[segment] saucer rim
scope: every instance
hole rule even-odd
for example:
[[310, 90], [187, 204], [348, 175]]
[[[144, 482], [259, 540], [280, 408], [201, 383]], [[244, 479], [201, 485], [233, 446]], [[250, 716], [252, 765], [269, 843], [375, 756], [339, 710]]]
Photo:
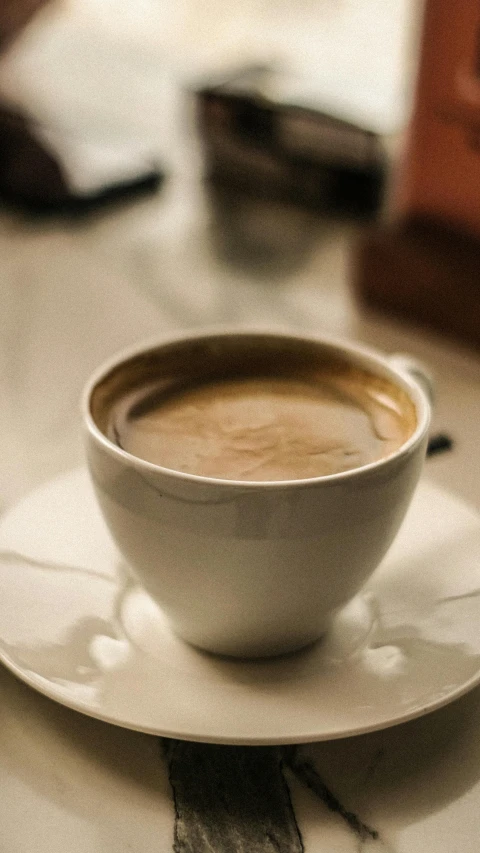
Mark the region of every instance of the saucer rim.
[[[261, 746], [295, 744], [333, 740], [371, 733], [406, 723], [445, 707], [471, 691], [480, 683], [480, 662], [475, 673], [456, 685], [454, 689], [434, 695], [430, 701], [418, 701], [417, 705], [402, 712], [398, 705], [399, 712], [394, 714], [385, 709], [383, 718], [377, 718], [372, 721], [338, 728], [322, 728], [322, 717], [321, 708], [318, 716], [319, 726], [295, 733], [295, 719], [277, 721], [276, 730], [270, 734], [253, 735], [203, 732], [201, 724], [184, 724], [177, 729], [171, 726], [143, 725], [138, 721], [132, 722], [125, 713], [115, 716], [84, 700], [76, 700], [56, 687], [55, 682], [16, 661], [5, 649], [0, 638], [0, 661], [14, 676], [41, 695], [69, 709], [106, 723], [130, 730], [156, 736], [181, 740], [230, 745]], [[36, 495], [37, 499], [47, 490], [71, 488], [88, 480], [88, 474], [84, 465], [51, 478], [31, 491], [0, 518], [0, 537], [9, 518], [26, 505]], [[455, 502], [458, 507], [473, 514], [480, 524], [480, 516], [477, 511], [461, 498], [436, 484], [422, 479], [423, 484]], [[147, 658], [149, 654], [135, 643], [136, 654]], [[23, 555], [27, 561], [29, 556]]]
[[43, 677], [22, 669], [0, 649], [0, 662], [12, 674], [23, 683], [45, 698], [70, 710], [109, 725], [113, 725], [126, 730], [163, 738], [216, 745], [233, 746], [281, 746], [330, 741], [360, 736], [384, 730], [416, 720], [442, 709], [469, 693], [480, 684], [480, 665], [478, 672], [467, 681], [456, 691], [397, 717], [371, 724], [338, 731], [320, 733], [316, 732], [298, 735], [274, 735], [267, 737], [235, 737], [202, 735], [135, 724], [109, 716], [80, 703], [76, 703], [49, 690], [43, 686]]

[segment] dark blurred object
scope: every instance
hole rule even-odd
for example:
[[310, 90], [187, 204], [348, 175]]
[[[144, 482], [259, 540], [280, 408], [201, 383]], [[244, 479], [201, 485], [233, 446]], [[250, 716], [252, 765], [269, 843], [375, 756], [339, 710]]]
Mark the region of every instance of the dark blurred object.
[[36, 12], [49, 1], [47, 0], [0, 0], [0, 50], [6, 48], [11, 41], [22, 31]]
[[136, 196], [157, 190], [163, 179], [162, 173], [156, 169], [139, 169], [138, 175], [97, 187], [88, 193], [80, 193], [70, 187], [60, 158], [52, 154], [35, 137], [35, 125], [21, 115], [0, 107], [0, 202], [35, 215], [58, 214], [75, 216], [84, 214], [116, 202], [129, 200]]
[[393, 225], [374, 228], [362, 237], [353, 256], [352, 272], [354, 289], [364, 304], [406, 321], [421, 325], [476, 347], [480, 346], [480, 241], [474, 237], [433, 220], [412, 219], [400, 221]]
[[437, 433], [429, 438], [426, 454], [429, 457], [449, 451], [453, 448], [453, 441], [449, 436], [443, 433]]
[[370, 231], [364, 236], [355, 256], [355, 285], [360, 298], [370, 306], [423, 325], [476, 347], [480, 345], [480, 5], [469, 0], [429, 0], [426, 4], [416, 100], [404, 161], [398, 175], [391, 224]]
[[31, 134], [24, 117], [0, 107], [0, 197], [11, 202], [17, 200], [21, 203], [37, 206], [42, 203], [52, 205], [60, 203], [64, 198], [67, 191], [61, 170], [55, 159], [41, 147]]
[[[232, 76], [226, 81], [204, 86], [197, 92], [199, 124], [207, 162], [207, 175], [211, 181], [242, 189], [258, 197], [292, 201], [309, 207], [368, 216], [376, 213], [382, 200], [386, 169], [386, 159], [379, 136], [357, 126], [306, 107], [278, 101], [270, 92], [275, 91], [274, 71], [263, 68], [252, 68]], [[264, 85], [268, 74], [268, 87]]]
[[[114, 182], [110, 181], [85, 193], [77, 192], [69, 183], [62, 159], [48, 149], [37, 135], [38, 127], [26, 117], [5, 107], [0, 106], [0, 202], [35, 215], [54, 214], [80, 215], [110, 204], [157, 190], [163, 179], [163, 174], [157, 169], [138, 163], [137, 172], [132, 178], [130, 168], [128, 176], [123, 179], [121, 175]], [[0, 0], [0, 53], [8, 48], [10, 43], [26, 26], [36, 11], [46, 4], [47, 0]]]

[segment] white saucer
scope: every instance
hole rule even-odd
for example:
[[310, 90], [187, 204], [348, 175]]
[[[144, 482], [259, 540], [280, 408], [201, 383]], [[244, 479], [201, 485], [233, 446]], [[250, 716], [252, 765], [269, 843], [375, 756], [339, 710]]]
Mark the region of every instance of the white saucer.
[[240, 744], [278, 744], [337, 738], [383, 728], [424, 714], [462, 695], [480, 681], [480, 517], [458, 499], [429, 484], [421, 483], [397, 542], [364, 591], [337, 615], [325, 640], [297, 654], [267, 661], [237, 662], [208, 655], [190, 647], [171, 633], [159, 609], [130, 579], [99, 514], [86, 472], [77, 469], [36, 490], [2, 519], [0, 529], [0, 659], [22, 680], [47, 696], [78, 711], [121, 726], [165, 736], [209, 742]]

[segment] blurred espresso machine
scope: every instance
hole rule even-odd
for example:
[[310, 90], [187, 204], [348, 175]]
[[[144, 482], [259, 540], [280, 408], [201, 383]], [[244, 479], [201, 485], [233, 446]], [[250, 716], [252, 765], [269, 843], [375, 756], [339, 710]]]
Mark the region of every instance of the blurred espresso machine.
[[355, 288], [361, 303], [448, 336], [476, 348], [480, 347], [480, 3], [473, 0], [427, 0], [425, 5], [415, 103], [402, 161], [395, 176], [388, 221], [372, 228], [362, 237], [355, 255], [353, 272]]

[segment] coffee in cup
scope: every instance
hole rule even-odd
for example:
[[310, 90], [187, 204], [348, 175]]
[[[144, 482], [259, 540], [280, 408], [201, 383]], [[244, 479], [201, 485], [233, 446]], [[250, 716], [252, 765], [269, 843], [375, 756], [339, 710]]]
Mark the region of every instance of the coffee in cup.
[[113, 360], [94, 376], [85, 392], [84, 407], [89, 467], [104, 516], [115, 539], [135, 575], [164, 611], [174, 631], [190, 642], [209, 651], [238, 656], [270, 655], [294, 650], [321, 637], [333, 612], [354, 595], [379, 563], [399, 528], [423, 465], [430, 405], [415, 381], [391, 365], [388, 359], [361, 347], [292, 333], [227, 330], [188, 335], [136, 349]]
[[222, 479], [256, 481], [304, 479], [335, 474], [379, 460], [398, 450], [415, 430], [416, 422], [415, 409], [408, 396], [389, 380], [314, 350], [304, 343], [287, 346], [279, 359], [273, 360], [270, 352], [250, 346], [243, 351], [238, 340], [232, 339], [218, 353], [217, 364], [213, 352], [201, 353], [200, 363], [205, 365], [205, 377], [199, 364], [199, 353], [185, 352], [181, 371], [175, 366], [169, 369], [155, 356], [138, 361], [136, 380], [129, 369], [122, 387], [121, 372], [113, 375], [109, 381], [116, 387], [101, 418], [107, 437], [125, 451], [150, 463], [185, 473]]

